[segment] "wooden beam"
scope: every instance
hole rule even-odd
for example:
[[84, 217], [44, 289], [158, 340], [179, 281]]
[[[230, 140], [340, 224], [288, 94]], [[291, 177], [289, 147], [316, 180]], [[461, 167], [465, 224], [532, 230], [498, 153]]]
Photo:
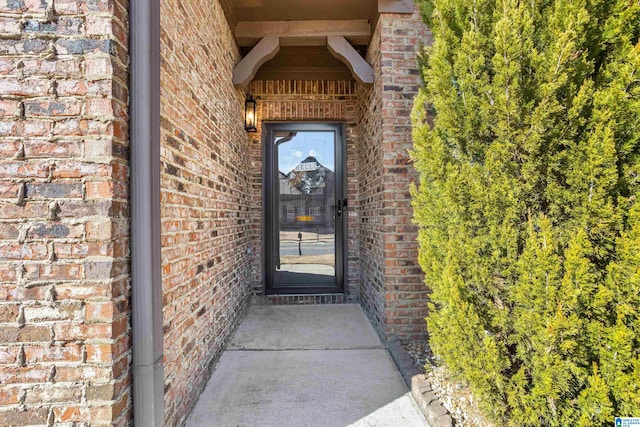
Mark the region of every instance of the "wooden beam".
[[264, 37], [272, 36], [279, 37], [282, 46], [325, 45], [327, 36], [342, 36], [346, 38], [352, 43], [358, 45], [367, 45], [371, 37], [371, 27], [368, 21], [364, 20], [319, 20], [297, 21], [241, 21], [236, 25], [235, 34], [236, 40], [239, 46], [251, 46]]
[[233, 0], [220, 0], [220, 5], [221, 5], [229, 26], [233, 29], [237, 23], [237, 19], [232, 1]]
[[337, 58], [343, 61], [351, 71], [355, 79], [361, 83], [368, 84], [372, 84], [374, 80], [374, 73], [372, 68], [344, 37], [340, 36], [331, 36], [327, 38], [327, 46], [330, 52]]
[[253, 78], [260, 67], [263, 64], [274, 57], [278, 52], [280, 48], [279, 39], [278, 37], [264, 37], [236, 66], [233, 71], [233, 84], [237, 87], [245, 87]]
[[412, 14], [414, 11], [414, 5], [412, 0], [378, 0], [378, 13], [391, 13]]

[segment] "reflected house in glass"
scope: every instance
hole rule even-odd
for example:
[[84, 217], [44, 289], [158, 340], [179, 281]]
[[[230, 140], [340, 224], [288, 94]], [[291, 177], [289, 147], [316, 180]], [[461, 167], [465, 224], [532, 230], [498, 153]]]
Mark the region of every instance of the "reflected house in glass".
[[290, 171], [286, 172], [279, 171], [280, 229], [290, 231], [305, 230], [323, 233], [328, 231], [324, 228], [334, 228], [335, 172], [321, 164], [315, 157], [309, 156]]

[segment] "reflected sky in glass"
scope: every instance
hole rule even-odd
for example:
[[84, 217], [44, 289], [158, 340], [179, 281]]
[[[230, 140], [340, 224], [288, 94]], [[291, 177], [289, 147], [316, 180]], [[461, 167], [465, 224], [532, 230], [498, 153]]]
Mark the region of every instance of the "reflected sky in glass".
[[290, 141], [278, 145], [278, 170], [286, 175], [292, 170], [301, 162], [310, 156], [315, 157], [319, 163], [332, 171], [335, 171], [334, 132], [298, 132], [296, 136]]

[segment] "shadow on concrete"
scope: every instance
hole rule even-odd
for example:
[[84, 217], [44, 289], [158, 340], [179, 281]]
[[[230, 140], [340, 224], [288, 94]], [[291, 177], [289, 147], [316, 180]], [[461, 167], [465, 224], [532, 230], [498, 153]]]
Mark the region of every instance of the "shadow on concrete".
[[254, 306], [236, 332], [227, 350], [223, 354], [208, 384], [187, 423], [188, 427], [209, 426], [427, 426], [426, 420], [418, 408], [395, 365], [359, 306], [351, 304], [338, 305], [290, 306]]

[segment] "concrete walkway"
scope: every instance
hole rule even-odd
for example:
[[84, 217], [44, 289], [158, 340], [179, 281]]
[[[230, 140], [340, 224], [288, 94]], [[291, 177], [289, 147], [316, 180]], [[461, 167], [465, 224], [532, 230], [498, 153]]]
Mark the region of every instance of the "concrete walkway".
[[187, 427], [216, 426], [328, 426], [428, 426], [390, 357], [360, 307], [352, 304], [338, 305], [286, 306], [253, 306], [221, 358], [196, 407], [187, 422]]

